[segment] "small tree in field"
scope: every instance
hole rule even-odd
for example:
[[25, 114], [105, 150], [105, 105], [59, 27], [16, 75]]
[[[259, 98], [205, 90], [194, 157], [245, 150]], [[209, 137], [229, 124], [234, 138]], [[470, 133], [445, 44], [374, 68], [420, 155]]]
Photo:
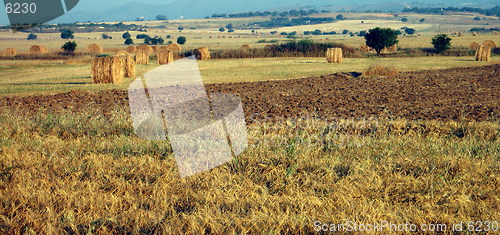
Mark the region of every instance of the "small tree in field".
[[398, 43], [397, 37], [398, 39], [397, 33], [395, 30], [388, 28], [382, 28], [376, 27], [378, 28], [370, 29], [369, 31], [365, 36], [366, 45], [376, 50], [378, 56], [379, 56], [382, 50], [387, 47], [390, 47]]
[[123, 33], [122, 38], [125, 39], [131, 38], [131, 34], [127, 31], [128, 32]]
[[129, 45], [134, 44], [134, 43], [133, 39], [129, 38], [127, 38], [124, 43], [125, 45]]
[[438, 53], [440, 53], [450, 48], [452, 39], [447, 36], [449, 35], [445, 34], [438, 34], [432, 39], [432, 43], [435, 49]]
[[220, 32], [224, 32], [225, 30], [225, 28], [221, 27], [219, 29]]
[[61, 48], [64, 50], [65, 54], [72, 55], [74, 54], [74, 50], [75, 51], [77, 47], [77, 43], [74, 41], [69, 41], [64, 44], [63, 44]]
[[37, 35], [32, 33], [30, 33], [27, 38], [27, 40], [36, 40], [37, 39]]
[[184, 36], [180, 36], [179, 38], [178, 36], [177, 43], [182, 45], [186, 43], [187, 40], [186, 39]]

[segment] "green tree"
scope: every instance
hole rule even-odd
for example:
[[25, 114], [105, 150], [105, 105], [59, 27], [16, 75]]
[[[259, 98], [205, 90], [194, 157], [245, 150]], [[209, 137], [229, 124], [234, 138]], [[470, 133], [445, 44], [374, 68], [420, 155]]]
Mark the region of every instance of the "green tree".
[[184, 31], [184, 28], [179, 26], [178, 29], [180, 33], [183, 29]]
[[447, 36], [449, 35], [445, 34], [437, 34], [432, 40], [432, 44], [437, 52], [440, 53], [450, 48], [452, 39]]
[[110, 36], [105, 33], [104, 33], [101, 35], [102, 39], [110, 39]]
[[411, 35], [412, 35], [417, 31], [415, 29], [411, 28], [405, 28], [405, 33]]
[[342, 14], [338, 14], [336, 17], [337, 20], [344, 20], [345, 19], [343, 15]]
[[220, 27], [219, 30], [220, 32], [224, 32], [225, 30], [225, 28], [224, 27]]
[[30, 33], [27, 38], [27, 40], [36, 40], [37, 39], [37, 35], [32, 33]]
[[228, 32], [231, 33], [236, 31], [233, 29], [229, 29]]
[[232, 23], [231, 23], [227, 25], [226, 24], [226, 28], [229, 30], [234, 29], [234, 27]]
[[404, 17], [400, 20], [403, 22], [407, 22], [408, 20], [408, 18]]
[[376, 28], [370, 29], [368, 33], [365, 36], [366, 45], [376, 50], [378, 56], [379, 56], [382, 50], [387, 47], [390, 47], [398, 43], [397, 37], [398, 38], [396, 31], [392, 29], [388, 28], [382, 28], [378, 27]]
[[425, 18], [422, 18], [418, 21], [421, 23], [425, 22]]
[[131, 38], [131, 34], [127, 31], [128, 32], [125, 32], [122, 36], [123, 39], [127, 39]]
[[127, 38], [124, 43], [125, 45], [129, 45], [134, 44], [134, 42], [132, 38]]
[[72, 55], [74, 54], [74, 50], [75, 51], [77, 47], [77, 43], [74, 41], [69, 41], [64, 44], [63, 44], [61, 48], [64, 50], [65, 54]]
[[177, 43], [182, 45], [186, 43], [187, 39], [185, 38], [187, 37], [182, 36], [178, 37], [177, 42]]
[[167, 16], [165, 15], [157, 15], [156, 18], [158, 20], [168, 20]]
[[63, 29], [59, 32], [61, 32], [61, 35], [60, 35], [62, 39], [73, 39], [74, 37], [74, 32], [71, 30], [67, 29]]

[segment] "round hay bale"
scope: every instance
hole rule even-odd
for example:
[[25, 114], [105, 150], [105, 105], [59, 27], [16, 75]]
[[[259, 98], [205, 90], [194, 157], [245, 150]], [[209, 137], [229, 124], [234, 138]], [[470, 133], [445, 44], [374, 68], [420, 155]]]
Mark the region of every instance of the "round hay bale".
[[147, 51], [148, 54], [152, 54], [154, 52], [152, 47], [148, 45], [141, 45], [136, 47], [136, 52], [140, 50], [144, 50]]
[[92, 65], [92, 75], [93, 83], [117, 84], [121, 83], [124, 77], [125, 57], [123, 56], [109, 56], [105, 57], [94, 57]]
[[364, 53], [370, 52], [370, 46], [369, 48], [366, 44], [362, 44], [360, 47], [360, 49], [362, 52], [366, 52]]
[[472, 32], [472, 36], [477, 36], [477, 33], [476, 32]]
[[472, 42], [470, 45], [470, 49], [473, 50], [477, 50], [479, 48], [480, 44], [476, 42]]
[[126, 51], [122, 50], [115, 53], [116, 56], [123, 56], [121, 55], [125, 56], [129, 56], [129, 53]]
[[149, 53], [147, 49], [138, 49], [135, 54], [135, 63], [137, 64], [141, 64], [145, 65], [149, 64]]
[[180, 45], [176, 43], [172, 43], [166, 46], [168, 50], [175, 51], [180, 51], [182, 49]]
[[326, 54], [326, 56], [328, 63], [341, 63], [343, 57], [342, 48], [328, 48]]
[[38, 45], [34, 45], [30, 47], [30, 54], [44, 54], [48, 53], [48, 49], [44, 46]]
[[389, 50], [387, 51], [392, 52], [397, 52], [398, 50], [397, 44], [395, 44], [387, 49]]
[[136, 47], [131, 45], [130, 47], [129, 45], [126, 49], [127, 52], [130, 53], [135, 53], [136, 51]]
[[485, 40], [487, 41], [484, 41], [482, 45], [483, 45], [490, 48], [491, 49], [496, 47], [496, 45], [494, 41], [490, 40]]
[[498, 36], [499, 34], [499, 32], [497, 31], [492, 31], [492, 33], [493, 35]]
[[162, 49], [158, 51], [157, 56], [157, 61], [159, 65], [162, 65], [172, 63], [174, 60], [174, 56], [173, 51], [164, 49]]
[[13, 56], [17, 55], [17, 50], [14, 48], [6, 48], [5, 51], [5, 55], [9, 56]]
[[199, 61], [200, 60], [205, 60], [210, 59], [210, 52], [207, 47], [204, 47], [200, 48], [194, 49], [193, 53]]
[[476, 51], [475, 58], [476, 61], [488, 61], [490, 60], [491, 52], [491, 48], [487, 46], [483, 45], [480, 45]]
[[155, 53], [156, 54], [158, 50], [158, 47], [156, 46], [151, 46], [152, 50], [153, 48], [153, 53]]
[[246, 45], [242, 45], [240, 48], [240, 49], [245, 50], [251, 49], [253, 47], [251, 45], [245, 44]]
[[103, 50], [102, 46], [98, 45], [100, 44], [93, 43], [95, 44], [91, 44], [87, 47], [87, 51], [94, 54], [102, 54], [104, 50]]
[[124, 58], [124, 68], [123, 66], [124, 72], [124, 76], [128, 78], [136, 76], [135, 75], [135, 62], [133, 57], [127, 52], [122, 50], [116, 53], [115, 56], [120, 56]]

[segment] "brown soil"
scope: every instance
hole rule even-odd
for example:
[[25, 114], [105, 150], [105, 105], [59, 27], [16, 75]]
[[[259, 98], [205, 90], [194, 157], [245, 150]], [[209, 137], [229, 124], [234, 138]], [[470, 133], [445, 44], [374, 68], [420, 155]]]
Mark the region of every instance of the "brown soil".
[[[319, 117], [324, 118], [353, 118], [368, 117], [413, 119], [472, 120], [480, 121], [491, 120], [498, 120], [500, 116], [500, 64], [475, 68], [462, 68], [416, 72], [408, 72], [392, 77], [356, 77], [346, 73], [341, 73], [318, 77], [277, 81], [207, 85], [207, 90], [211, 92], [234, 93], [241, 97], [248, 121], [267, 118]], [[0, 107], [6, 107], [30, 114], [47, 110], [54, 112], [67, 110], [76, 112], [87, 109], [98, 109], [107, 115], [111, 115], [111, 111], [128, 107], [127, 91], [112, 90], [95, 93], [76, 91], [60, 94], [45, 96], [5, 97], [0, 98]]]

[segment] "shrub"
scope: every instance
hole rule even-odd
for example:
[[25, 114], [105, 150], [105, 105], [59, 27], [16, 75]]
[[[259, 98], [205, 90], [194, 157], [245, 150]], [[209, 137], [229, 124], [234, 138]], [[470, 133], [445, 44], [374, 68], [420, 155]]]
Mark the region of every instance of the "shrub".
[[451, 47], [451, 43], [452, 39], [447, 36], [449, 35], [443, 34], [437, 34], [432, 40], [432, 44], [437, 52], [437, 53], [441, 53]]
[[418, 21], [421, 23], [425, 22], [425, 18], [422, 18]]
[[408, 20], [408, 18], [404, 17], [400, 20], [403, 22], [407, 22]]
[[37, 39], [37, 35], [32, 33], [30, 33], [27, 38], [27, 40], [36, 40]]
[[63, 44], [61, 48], [64, 50], [65, 54], [69, 54], [73, 55], [75, 50], [76, 50], [77, 46], [77, 43], [74, 41], [69, 41], [64, 44]]
[[178, 37], [177, 42], [177, 43], [182, 45], [186, 43], [187, 39], [185, 38], [187, 37], [182, 36]]
[[105, 33], [104, 33], [101, 35], [102, 39], [110, 39], [111, 37]]

